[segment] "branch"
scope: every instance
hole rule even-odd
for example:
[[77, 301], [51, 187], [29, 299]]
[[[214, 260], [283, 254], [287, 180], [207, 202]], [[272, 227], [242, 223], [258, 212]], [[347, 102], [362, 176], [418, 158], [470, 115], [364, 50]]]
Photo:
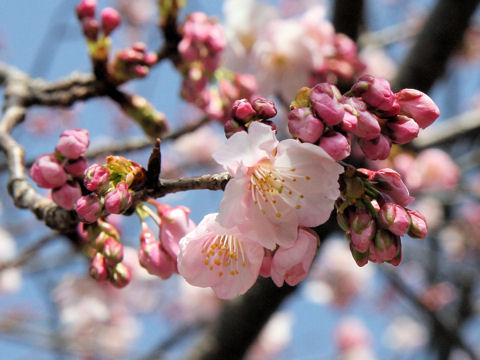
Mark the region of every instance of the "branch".
[[393, 84], [392, 88], [398, 90], [404, 88], [413, 88], [418, 89], [424, 92], [428, 92], [437, 78], [443, 74], [448, 60], [462, 40], [464, 33], [468, 26], [471, 18], [480, 0], [466, 0], [462, 1], [448, 0], [439, 0], [427, 20], [424, 27], [417, 38], [416, 42], [412, 47], [406, 57]]
[[363, 23], [363, 12], [364, 4], [363, 0], [357, 0], [353, 1], [349, 0], [336, 0], [334, 4], [333, 20], [333, 24], [337, 33], [343, 33], [350, 37], [352, 40], [356, 41], [358, 37], [360, 28]]

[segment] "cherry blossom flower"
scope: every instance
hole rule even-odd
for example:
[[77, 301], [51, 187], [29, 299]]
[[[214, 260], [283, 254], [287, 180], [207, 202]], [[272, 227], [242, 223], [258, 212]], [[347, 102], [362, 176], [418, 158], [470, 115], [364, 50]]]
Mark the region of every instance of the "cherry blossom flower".
[[178, 271], [192, 285], [202, 287], [211, 287], [219, 298], [228, 299], [244, 293], [256, 282], [264, 255], [264, 251], [261, 245], [246, 235], [238, 227], [226, 228], [219, 224], [216, 213], [206, 215], [197, 227], [180, 240], [180, 253], [178, 259]]
[[339, 196], [338, 176], [344, 170], [322, 148], [308, 143], [300, 143], [292, 139], [278, 141], [273, 130], [268, 126], [254, 121], [247, 132], [240, 132], [233, 135], [212, 157], [233, 176], [226, 187], [223, 199], [220, 204], [219, 222], [227, 228], [237, 225], [248, 235], [254, 237], [262, 246], [273, 250], [277, 244], [284, 247], [290, 247], [296, 240], [298, 226], [313, 227], [322, 224], [329, 218], [334, 202]]

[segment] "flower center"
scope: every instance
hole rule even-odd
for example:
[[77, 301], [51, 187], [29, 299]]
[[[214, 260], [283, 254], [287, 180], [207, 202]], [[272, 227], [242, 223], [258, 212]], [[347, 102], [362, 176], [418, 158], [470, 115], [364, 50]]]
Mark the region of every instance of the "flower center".
[[213, 240], [208, 247], [204, 246], [201, 252], [206, 254], [204, 265], [209, 267], [209, 270], [213, 271], [216, 267], [218, 270], [218, 276], [221, 277], [226, 273], [232, 276], [239, 275], [239, 266], [246, 267], [247, 261], [244, 252], [242, 241], [232, 235], [217, 235]]
[[268, 163], [262, 163], [254, 168], [251, 176], [249, 188], [251, 192], [252, 199], [259, 208], [262, 214], [269, 214], [279, 218], [283, 215], [278, 205], [280, 199], [290, 207], [295, 207], [298, 211], [305, 196], [298, 189], [303, 185], [298, 183], [299, 180], [311, 180], [310, 176], [301, 175], [296, 173], [296, 168], [289, 168], [273, 167]]

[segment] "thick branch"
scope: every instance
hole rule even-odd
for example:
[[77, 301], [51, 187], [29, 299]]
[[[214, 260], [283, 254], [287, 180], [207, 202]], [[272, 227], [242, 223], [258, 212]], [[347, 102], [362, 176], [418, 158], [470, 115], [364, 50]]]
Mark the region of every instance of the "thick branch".
[[445, 70], [448, 59], [459, 45], [468, 26], [471, 18], [480, 0], [466, 0], [462, 1], [450, 0], [439, 0], [427, 20], [423, 29], [417, 38], [416, 42], [412, 47], [406, 57], [393, 84], [393, 89], [398, 90], [404, 88], [413, 88], [418, 89], [424, 92], [428, 92], [437, 78], [441, 76]]
[[363, 0], [357, 0], [353, 1], [349, 0], [336, 0], [334, 4], [333, 20], [333, 24], [335, 28], [336, 32], [343, 33], [345, 34], [355, 41], [356, 41], [359, 35], [359, 31], [361, 26], [363, 22], [363, 10], [364, 4]]

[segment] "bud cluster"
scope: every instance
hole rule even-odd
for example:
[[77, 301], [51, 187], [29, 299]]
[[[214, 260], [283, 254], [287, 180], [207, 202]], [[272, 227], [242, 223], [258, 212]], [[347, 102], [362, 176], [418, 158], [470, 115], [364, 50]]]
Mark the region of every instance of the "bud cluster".
[[129, 48], [121, 50], [117, 52], [113, 61], [111, 61], [108, 67], [108, 73], [112, 82], [116, 84], [120, 84], [132, 79], [139, 78], [143, 78], [147, 76], [151, 67], [157, 62], [158, 58], [156, 53], [152, 52], [146, 52], [146, 44], [139, 42], [132, 44]]
[[227, 139], [228, 138], [235, 133], [241, 131], [247, 131], [247, 130], [252, 121], [260, 121], [271, 126], [271, 127], [275, 129], [275, 127], [269, 119], [274, 117], [277, 113], [275, 105], [272, 101], [260, 97], [250, 101], [246, 99], [235, 100], [233, 103], [231, 113], [231, 119], [227, 120], [224, 125], [224, 128]]
[[[95, 14], [97, 6], [97, 0], [81, 0], [76, 9], [77, 16], [82, 25], [83, 33], [88, 42], [90, 54], [94, 59], [105, 60], [107, 57], [110, 44], [109, 35], [121, 24], [121, 17], [117, 10], [107, 7], [102, 10], [100, 16], [100, 23], [95, 18]], [[102, 32], [100, 35], [100, 29]]]
[[44, 154], [38, 157], [35, 161], [30, 170], [30, 175], [40, 188], [52, 189], [51, 195], [54, 202], [58, 205], [68, 210], [72, 210], [75, 206], [75, 202], [80, 198], [82, 193], [79, 181], [88, 165], [87, 159], [83, 156], [89, 145], [88, 131], [83, 129], [67, 130], [62, 133], [55, 149], [55, 153]]
[[342, 198], [338, 199], [336, 204], [337, 214], [337, 220], [341, 228], [345, 231], [350, 242], [350, 249], [355, 260], [359, 266], [363, 266], [369, 261], [379, 263], [387, 262], [397, 266], [401, 261], [401, 236], [408, 235], [415, 238], [426, 238], [427, 228], [425, 218], [419, 212], [405, 208], [413, 200], [398, 173], [388, 168], [375, 171], [364, 169], [355, 170], [349, 167], [342, 177], [341, 182]]
[[160, 241], [156, 239], [153, 233], [149, 228], [146, 222], [142, 221], [142, 230], [140, 236], [140, 246], [138, 256], [140, 265], [146, 269], [150, 274], [158, 276], [164, 279], [168, 279], [173, 273], [178, 273], [177, 264], [177, 258], [180, 250], [179, 241], [182, 237], [195, 228], [195, 225], [189, 217], [190, 210], [183, 206], [172, 207], [166, 204], [159, 203], [154, 200], [148, 201], [156, 207], [158, 217], [154, 216], [159, 224], [159, 237]]
[[100, 282], [108, 281], [113, 285], [119, 288], [126, 286], [130, 282], [131, 274], [130, 269], [122, 262], [123, 258], [123, 248], [118, 231], [113, 225], [100, 219], [95, 224], [83, 225], [87, 233], [86, 238], [87, 243], [84, 248], [85, 253], [90, 257], [92, 261], [89, 268], [89, 273], [91, 277]]
[[76, 201], [76, 211], [83, 221], [89, 223], [93, 223], [100, 217], [109, 214], [120, 214], [124, 212], [132, 205], [133, 199], [131, 191], [137, 190], [142, 187], [146, 180], [146, 172], [140, 165], [121, 156], [108, 156], [106, 165], [94, 164], [85, 171], [83, 180], [85, 188], [93, 192], [89, 194], [81, 197]]
[[372, 160], [385, 159], [390, 155], [391, 144], [406, 144], [418, 136], [419, 129], [428, 127], [439, 115], [439, 109], [427, 95], [417, 90], [411, 89], [403, 89], [397, 93], [393, 93], [387, 80], [367, 75], [363, 75], [348, 93], [342, 95], [335, 86], [327, 83], [321, 83], [311, 88], [303, 88], [298, 92], [294, 102], [292, 102], [288, 125], [291, 135], [303, 141], [317, 144], [338, 161], [350, 156], [352, 140], [356, 137], [365, 156]]

